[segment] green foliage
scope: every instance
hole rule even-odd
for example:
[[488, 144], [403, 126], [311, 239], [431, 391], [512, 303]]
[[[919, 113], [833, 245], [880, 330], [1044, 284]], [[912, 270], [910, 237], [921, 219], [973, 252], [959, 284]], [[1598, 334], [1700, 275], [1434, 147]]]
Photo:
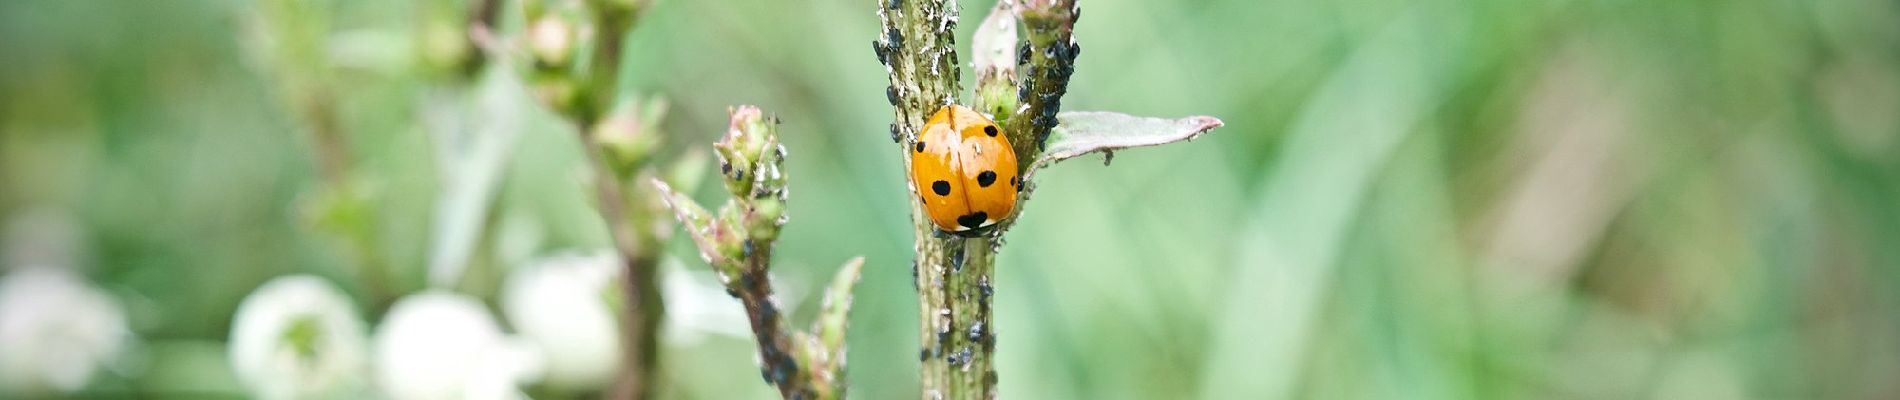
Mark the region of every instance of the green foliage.
[[[1900, 173], [1895, 4], [1881, 1], [1570, 2], [1439, 0], [1422, 2], [1086, 1], [1074, 34], [1084, 46], [1063, 110], [1109, 110], [1147, 116], [1219, 115], [1222, 132], [1189, 143], [1119, 152], [1110, 168], [1082, 165], [1038, 170], [1036, 197], [995, 258], [1000, 398], [1879, 398], [1894, 392], [1900, 308]], [[269, 277], [304, 271], [332, 278], [377, 321], [390, 296], [420, 289], [442, 173], [419, 115], [440, 74], [410, 63], [420, 10], [407, 1], [308, 1], [299, 21], [326, 26], [299, 46], [327, 60], [283, 64], [256, 56], [263, 33], [251, 17], [270, 1], [0, 1], [0, 183], [0, 221], [48, 211], [74, 221], [80, 268], [127, 304], [147, 367], [100, 378], [91, 397], [165, 396], [238, 397], [221, 347], [236, 301]], [[731, 104], [758, 103], [785, 120], [786, 168], [798, 174], [773, 268], [790, 319], [818, 315], [820, 290], [845, 258], [865, 256], [848, 328], [851, 395], [873, 399], [916, 397], [919, 341], [905, 176], [890, 142], [884, 80], [867, 43], [879, 30], [869, 2], [681, 1], [653, 2], [626, 40], [621, 93], [667, 93], [669, 111], [653, 153], [670, 176], [716, 171], [716, 162], [674, 169], [670, 160], [704, 152]], [[488, 294], [521, 256], [611, 244], [586, 184], [588, 163], [571, 126], [528, 95], [508, 103], [525, 118], [480, 227], [463, 290]], [[752, 337], [714, 335], [668, 345], [662, 398], [767, 398], [777, 393], [734, 369], [756, 362]], [[335, 113], [352, 169], [347, 204], [328, 209], [321, 158], [280, 66], [335, 68]], [[964, 1], [956, 36], [972, 39], [992, 1]], [[324, 210], [369, 234], [345, 239], [304, 219]], [[675, 238], [662, 248], [708, 282], [689, 238]], [[728, 197], [710, 174], [700, 184], [668, 183], [695, 199]], [[470, 79], [474, 86], [517, 85], [491, 69]]]

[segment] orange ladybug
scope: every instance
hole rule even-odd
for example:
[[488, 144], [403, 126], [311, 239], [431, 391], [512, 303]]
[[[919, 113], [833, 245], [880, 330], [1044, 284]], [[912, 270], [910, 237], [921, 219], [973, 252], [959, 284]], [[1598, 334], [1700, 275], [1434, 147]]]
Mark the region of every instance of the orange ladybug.
[[1017, 159], [1007, 138], [995, 123], [975, 110], [959, 105], [948, 105], [938, 110], [927, 122], [911, 146], [912, 151], [911, 176], [928, 216], [943, 231], [967, 235], [977, 234], [1012, 212], [1021, 182], [1017, 168]]

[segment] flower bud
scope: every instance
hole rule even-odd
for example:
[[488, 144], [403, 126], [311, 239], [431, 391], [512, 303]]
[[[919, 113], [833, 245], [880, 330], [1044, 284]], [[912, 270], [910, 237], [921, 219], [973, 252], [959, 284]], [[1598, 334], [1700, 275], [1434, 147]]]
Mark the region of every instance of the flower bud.
[[532, 79], [533, 91], [537, 98], [560, 114], [571, 116], [577, 113], [582, 100], [582, 87], [572, 78], [563, 74], [539, 73]]
[[749, 238], [758, 241], [771, 241], [776, 240], [778, 234], [785, 221], [785, 202], [778, 198], [755, 199], [751, 204], [752, 212], [746, 222]]
[[557, 14], [545, 14], [534, 20], [529, 27], [527, 36], [529, 48], [534, 57], [537, 67], [545, 69], [563, 69], [571, 62], [577, 36], [576, 25], [569, 22]]
[[652, 153], [660, 144], [661, 139], [657, 131], [657, 121], [660, 115], [664, 113], [665, 102], [654, 102], [654, 106], [642, 107], [639, 102], [629, 101], [617, 107], [595, 126], [592, 132], [593, 139], [602, 145], [608, 161], [617, 176], [624, 180], [630, 177], [648, 162]]
[[468, 39], [467, 27], [463, 21], [445, 12], [433, 12], [422, 18], [420, 31], [417, 36], [418, 57], [423, 68], [433, 74], [470, 73], [478, 60], [473, 43]]
[[721, 141], [714, 145], [716, 153], [720, 156], [721, 168], [728, 189], [737, 198], [750, 198], [756, 182], [763, 176], [768, 178], [776, 176], [782, 189], [782, 172], [778, 171], [780, 158], [776, 157], [764, 161], [761, 153], [768, 148], [778, 149], [775, 125], [755, 106], [741, 106], [731, 110], [729, 129]]

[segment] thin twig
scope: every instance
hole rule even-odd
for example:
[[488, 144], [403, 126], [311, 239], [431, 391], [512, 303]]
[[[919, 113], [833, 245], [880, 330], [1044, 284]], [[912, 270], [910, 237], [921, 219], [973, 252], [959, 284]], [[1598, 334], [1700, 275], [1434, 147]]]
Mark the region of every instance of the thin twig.
[[787, 399], [835, 399], [844, 397], [845, 335], [852, 289], [858, 280], [862, 258], [849, 261], [826, 290], [825, 303], [810, 332], [786, 326], [785, 318], [774, 298], [769, 274], [774, 245], [784, 223], [787, 175], [783, 169], [785, 153], [777, 138], [775, 118], [766, 116], [754, 106], [734, 107], [727, 136], [713, 146], [720, 159], [723, 184], [732, 197], [715, 217], [689, 198], [656, 180], [652, 184], [695, 242], [703, 259], [712, 266], [729, 293], [744, 305], [757, 344], [761, 376]]
[[[659, 358], [658, 334], [665, 312], [657, 284], [657, 267], [660, 227], [651, 232], [641, 230], [634, 222], [649, 219], [635, 214], [652, 211], [639, 208], [646, 203], [629, 201], [642, 198], [644, 191], [636, 191], [624, 183], [629, 177], [619, 175], [607, 159], [604, 147], [593, 133], [603, 118], [603, 109], [617, 91], [622, 38], [633, 23], [634, 10], [591, 10], [600, 17], [601, 40], [597, 41], [592, 69], [596, 72], [585, 83], [591, 99], [598, 97], [602, 100], [564, 114], [579, 138], [593, 175], [596, 204], [625, 269], [624, 291], [627, 315], [622, 319], [623, 349], [622, 373], [611, 393], [612, 397], [622, 399], [644, 399], [652, 396], [654, 389], [654, 366]], [[522, 50], [499, 37], [494, 28], [496, 10], [491, 3], [476, 7], [468, 32], [472, 43], [497, 64], [513, 69], [517, 67], [517, 57], [528, 57]]]
[[665, 312], [656, 283], [657, 256], [654, 252], [655, 244], [644, 242], [626, 212], [626, 190], [603, 157], [603, 150], [597, 142], [583, 138], [584, 152], [594, 172], [595, 193], [601, 218], [607, 223], [610, 235], [620, 256], [626, 279], [623, 285], [628, 315], [622, 319], [623, 341], [623, 356], [622, 377], [616, 383], [613, 397], [624, 399], [648, 399], [651, 394], [653, 367], [658, 357], [657, 333]]

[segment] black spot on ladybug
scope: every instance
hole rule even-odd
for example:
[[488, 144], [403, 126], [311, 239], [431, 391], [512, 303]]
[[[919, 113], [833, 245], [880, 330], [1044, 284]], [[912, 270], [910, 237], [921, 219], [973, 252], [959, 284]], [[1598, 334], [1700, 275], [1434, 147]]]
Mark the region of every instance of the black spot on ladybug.
[[978, 211], [973, 213], [959, 217], [957, 219], [958, 224], [964, 227], [975, 229], [988, 220], [987, 212]]
[[948, 181], [938, 180], [932, 183], [932, 191], [940, 196], [945, 196], [949, 195], [951, 187]]
[[994, 125], [988, 125], [983, 128], [986, 135], [991, 137], [995, 137], [999, 133], [997, 129]]
[[1019, 175], [1016, 177], [1012, 177], [1011, 181], [1010, 182], [1011, 186], [1016, 187], [1020, 187], [1021, 180]]
[[926, 142], [919, 139], [914, 145], [914, 151], [920, 153], [924, 151], [926, 147]]
[[997, 177], [995, 172], [991, 170], [985, 170], [978, 174], [977, 179], [980, 187], [989, 187], [994, 183]]

